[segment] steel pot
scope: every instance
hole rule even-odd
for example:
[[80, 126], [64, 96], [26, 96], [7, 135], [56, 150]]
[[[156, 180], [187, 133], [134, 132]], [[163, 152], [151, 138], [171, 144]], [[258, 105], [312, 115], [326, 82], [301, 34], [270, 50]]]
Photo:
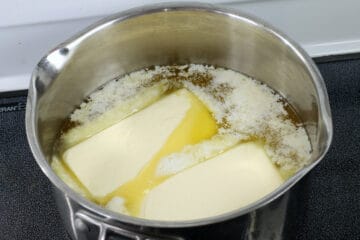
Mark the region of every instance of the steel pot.
[[[310, 57], [295, 43], [282, 33], [260, 20], [240, 12], [205, 4], [179, 3], [154, 5], [132, 9], [109, 17], [91, 26], [57, 47], [44, 56], [34, 70], [29, 90], [26, 114], [26, 132], [31, 149], [38, 164], [54, 186], [57, 203], [65, 223], [67, 230], [73, 239], [106, 239], [113, 233], [121, 239], [187, 239], [185, 232], [200, 226], [214, 224], [238, 217], [243, 216], [277, 199], [321, 161], [330, 146], [332, 135], [332, 126], [330, 109], [325, 85], [319, 72]], [[204, 63], [228, 68], [244, 73], [265, 83], [280, 93], [294, 106], [301, 117], [309, 134], [313, 150], [312, 155], [312, 163], [298, 172], [277, 189], [263, 198], [246, 207], [214, 217], [190, 221], [154, 221], [136, 218], [115, 213], [102, 208], [83, 198], [72, 190], [58, 178], [49, 165], [53, 144], [62, 122], [87, 95], [104, 83], [120, 75], [154, 65], [195, 63]]]

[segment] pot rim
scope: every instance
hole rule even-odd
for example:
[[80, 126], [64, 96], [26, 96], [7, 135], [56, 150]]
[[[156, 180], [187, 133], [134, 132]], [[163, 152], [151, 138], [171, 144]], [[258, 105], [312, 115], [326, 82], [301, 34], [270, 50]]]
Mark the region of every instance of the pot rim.
[[203, 11], [227, 16], [231, 18], [249, 23], [255, 27], [259, 27], [273, 35], [281, 42], [289, 47], [305, 65], [311, 76], [317, 92], [319, 100], [319, 113], [320, 117], [323, 121], [322, 131], [327, 134], [326, 144], [322, 151], [318, 153], [316, 160], [298, 172], [279, 187], [262, 198], [247, 206], [219, 215], [200, 219], [181, 221], [175, 221], [151, 220], [134, 217], [114, 212], [101, 207], [79, 195], [60, 179], [52, 169], [41, 150], [37, 136], [36, 115], [36, 109], [38, 96], [35, 84], [38, 68], [35, 69], [32, 75], [28, 95], [26, 111], [26, 131], [27, 137], [30, 147], [35, 159], [43, 172], [56, 187], [73, 200], [89, 211], [99, 214], [106, 219], [117, 221], [124, 223], [149, 227], [174, 228], [192, 227], [206, 225], [224, 221], [246, 214], [259, 208], [267, 204], [276, 199], [289, 189], [322, 160], [329, 148], [332, 140], [333, 130], [329, 102], [325, 84], [314, 62], [302, 48], [289, 37], [269, 24], [255, 17], [237, 10], [217, 6], [210, 4], [187, 2], [180, 2], [176, 3], [162, 3], [133, 8], [126, 11], [114, 14], [95, 23], [59, 45], [42, 58], [43, 59], [62, 48], [75, 44], [79, 44], [82, 40], [108, 26], [132, 18], [144, 15], [168, 11]]

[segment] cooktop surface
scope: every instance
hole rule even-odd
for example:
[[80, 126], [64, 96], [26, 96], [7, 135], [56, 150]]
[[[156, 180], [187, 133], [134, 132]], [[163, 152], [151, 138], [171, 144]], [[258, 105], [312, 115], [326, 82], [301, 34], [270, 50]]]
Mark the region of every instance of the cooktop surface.
[[[331, 149], [321, 163], [295, 186], [292, 190], [279, 201], [258, 212], [259, 217], [254, 228], [266, 228], [271, 239], [360, 239], [360, 105], [360, 59], [345, 60], [317, 63], [327, 85], [333, 117], [334, 129], [334, 137]], [[24, 122], [25, 115], [26, 91], [0, 94], [0, 239], [13, 240], [33, 239], [40, 240], [69, 240], [54, 202], [50, 183], [40, 170], [32, 156], [27, 143]], [[250, 223], [238, 218], [222, 224], [193, 229], [189, 234], [190, 239], [243, 239]], [[250, 239], [261, 239], [262, 233], [254, 233]]]

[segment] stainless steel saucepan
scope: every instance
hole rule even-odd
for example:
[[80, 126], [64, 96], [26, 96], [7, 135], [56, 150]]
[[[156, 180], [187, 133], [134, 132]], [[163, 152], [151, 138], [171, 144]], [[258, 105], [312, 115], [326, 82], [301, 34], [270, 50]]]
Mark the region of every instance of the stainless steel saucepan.
[[[29, 143], [35, 159], [54, 187], [56, 200], [68, 232], [73, 239], [107, 239], [111, 235], [116, 235], [118, 239], [187, 239], [184, 233], [198, 226], [217, 224], [233, 218], [243, 217], [278, 198], [320, 162], [329, 148], [332, 137], [332, 123], [326, 87], [318, 70], [309, 56], [295, 43], [282, 33], [260, 20], [240, 12], [205, 4], [173, 3], [135, 8], [109, 17], [91, 26], [58, 46], [41, 59], [33, 73], [29, 90], [26, 114], [26, 130]], [[64, 120], [87, 95], [106, 82], [118, 76], [154, 65], [185, 64], [188, 63], [201, 63], [219, 66], [238, 71], [262, 81], [280, 93], [293, 105], [304, 122], [312, 144], [312, 163], [298, 172], [275, 191], [250, 205], [218, 216], [190, 221], [153, 221], [127, 216], [106, 210], [83, 198], [67, 186], [53, 171], [49, 163], [54, 141]]]

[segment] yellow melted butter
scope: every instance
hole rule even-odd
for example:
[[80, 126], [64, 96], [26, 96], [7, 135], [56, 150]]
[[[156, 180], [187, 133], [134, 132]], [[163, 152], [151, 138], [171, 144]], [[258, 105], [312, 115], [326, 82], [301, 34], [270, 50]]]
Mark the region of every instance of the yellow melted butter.
[[[187, 91], [187, 97], [191, 104], [189, 109], [181, 122], [171, 134], [160, 150], [144, 167], [135, 178], [122, 185], [116, 190], [104, 197], [100, 198], [94, 198], [82, 183], [63, 161], [59, 161], [58, 159], [54, 159], [52, 163], [52, 167], [57, 174], [72, 188], [88, 199], [104, 206], [114, 197], [120, 197], [124, 199], [126, 209], [130, 215], [139, 217], [141, 213], [143, 201], [147, 193], [174, 175], [158, 176], [157, 171], [160, 160], [170, 154], [182, 151], [185, 146], [189, 145], [193, 145], [211, 138], [217, 133], [218, 129], [217, 123], [208, 109], [196, 96]], [[285, 180], [294, 173], [291, 170], [287, 171], [284, 170], [279, 172]], [[251, 138], [241, 141], [241, 143], [256, 141], [256, 138]], [[178, 94], [176, 91], [172, 94]]]
[[[168, 179], [176, 174], [163, 176], [156, 175], [161, 160], [165, 157], [173, 153], [177, 153], [184, 150], [184, 146], [193, 145], [209, 139], [218, 132], [218, 127], [213, 117], [204, 103], [203, 103], [192, 93], [188, 92], [187, 96], [191, 104], [189, 109], [180, 123], [170, 135], [161, 148], [141, 170], [136, 177], [122, 185], [117, 189], [104, 197], [93, 197], [89, 190], [84, 186], [76, 175], [64, 161], [57, 158], [52, 161], [52, 167], [59, 177], [67, 184], [77, 192], [88, 199], [104, 206], [115, 197], [121, 197], [124, 201], [125, 206], [127, 211], [130, 215], [139, 217], [142, 213], [143, 200], [150, 191], [161, 184]], [[113, 111], [106, 112], [90, 124], [86, 124], [73, 128], [63, 136], [64, 138], [60, 140], [63, 144], [60, 152], [74, 146], [97, 133], [100, 132], [134, 113], [133, 111], [134, 103], [138, 103], [139, 107], [134, 107], [141, 111], [143, 108], [157, 101], [167, 94], [177, 94], [175, 89], [168, 89], [167, 85], [155, 85], [153, 90], [147, 89], [149, 97], [145, 99], [144, 94], [140, 94], [130, 101], [117, 106], [117, 111]], [[293, 175], [297, 169], [283, 169], [278, 165], [274, 164], [277, 168], [284, 181]], [[294, 111], [293, 113], [287, 108], [284, 101], [285, 110], [289, 113], [289, 118], [295, 123], [302, 123]], [[240, 144], [255, 141], [263, 147], [265, 143], [258, 139], [256, 135], [235, 144]], [[225, 148], [219, 154], [229, 149]], [[214, 156], [212, 156], [205, 159], [210, 159]], [[224, 121], [224, 125], [228, 124]], [[170, 93], [170, 90], [175, 92]]]
[[72, 189], [84, 197], [92, 201], [97, 202], [93, 197], [86, 187], [85, 187], [77, 177], [72, 171], [63, 161], [59, 160], [57, 156], [54, 156], [52, 159], [51, 166], [55, 173]]
[[191, 106], [183, 120], [179, 125], [172, 133], [158, 153], [153, 157], [136, 177], [123, 185], [116, 190], [98, 202], [103, 205], [116, 196], [124, 198], [126, 207], [129, 213], [133, 216], [138, 216], [141, 211], [142, 202], [146, 194], [153, 188], [157, 186], [170, 177], [172, 175], [164, 176], [157, 176], [156, 171], [159, 163], [162, 158], [172, 153], [179, 152], [187, 145], [191, 145], [210, 138], [217, 133], [218, 128], [216, 122], [209, 111], [201, 101], [196, 98], [193, 94], [189, 93], [188, 95], [191, 102]]

